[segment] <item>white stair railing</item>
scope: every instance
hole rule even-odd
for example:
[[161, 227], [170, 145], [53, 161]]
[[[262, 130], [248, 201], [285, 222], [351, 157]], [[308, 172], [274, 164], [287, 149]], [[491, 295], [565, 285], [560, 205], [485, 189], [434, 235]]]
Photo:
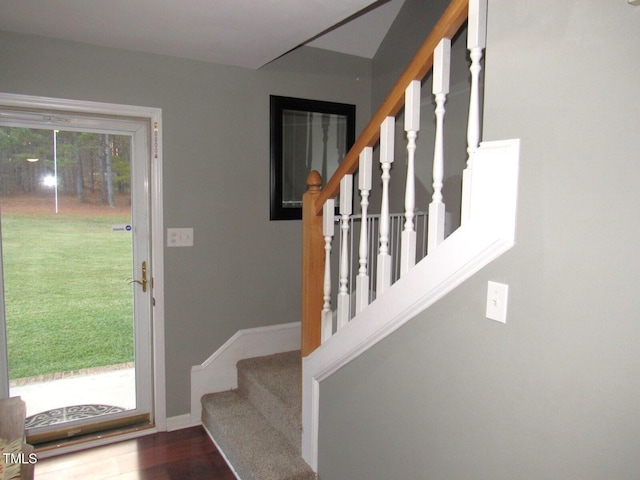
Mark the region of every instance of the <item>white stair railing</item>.
[[361, 198], [361, 225], [359, 247], [359, 272], [356, 281], [356, 313], [361, 311], [369, 304], [369, 278], [367, 265], [368, 263], [368, 229], [367, 216], [369, 201], [368, 201], [372, 180], [372, 166], [373, 148], [367, 147], [360, 153], [359, 166], [359, 186]]
[[321, 330], [321, 341], [324, 342], [330, 338], [333, 333], [333, 315], [331, 309], [331, 258], [332, 242], [334, 234], [334, 221], [335, 203], [334, 199], [328, 199], [323, 206], [323, 234], [325, 242], [325, 262], [323, 292], [323, 304]]
[[[303, 350], [303, 425], [302, 456], [316, 471], [318, 458], [319, 402], [320, 382], [431, 305], [480, 269], [512, 247], [514, 243], [519, 140], [481, 143], [480, 104], [480, 72], [486, 33], [487, 0], [451, 0], [450, 4], [427, 39], [323, 190], [318, 194], [316, 180], [311, 179], [303, 216], [303, 245], [303, 264], [318, 265], [322, 243], [319, 234], [319, 213], [323, 210], [324, 264], [325, 277], [322, 293], [322, 314], [316, 304], [321, 295], [303, 295], [303, 345], [306, 318], [312, 326], [322, 324], [322, 345], [311, 352]], [[462, 172], [461, 227], [448, 236], [445, 204], [443, 200], [444, 160], [444, 119], [446, 98], [449, 90], [451, 40], [467, 19], [471, 83], [467, 139], [467, 164]], [[415, 171], [417, 139], [420, 128], [420, 83], [431, 65], [433, 61], [433, 87], [436, 123], [432, 177], [433, 191], [428, 216], [424, 218], [424, 240], [418, 243], [417, 220], [422, 214], [416, 214]], [[404, 214], [392, 215], [389, 208], [391, 169], [394, 159], [395, 118], [403, 104], [407, 141], [407, 161]], [[340, 199], [338, 279], [336, 330], [334, 334], [331, 283], [331, 245], [335, 227], [333, 198], [339, 193]], [[371, 188], [371, 156], [375, 145], [379, 145], [381, 172], [381, 200], [379, 216], [369, 215], [369, 195]], [[352, 175], [357, 169], [359, 160], [359, 186], [361, 211], [357, 257], [353, 252], [356, 218], [352, 214]], [[320, 292], [320, 284], [303, 281], [303, 290]], [[352, 277], [357, 267], [355, 305], [351, 305]], [[399, 215], [405, 223], [401, 232], [396, 235], [393, 222]], [[309, 328], [310, 339], [316, 330]]]
[[432, 201], [429, 207], [429, 229], [428, 252], [432, 252], [444, 239], [445, 227], [445, 206], [442, 193], [444, 172], [444, 120], [446, 95], [449, 91], [451, 39], [443, 38], [436, 48], [434, 54], [433, 79], [433, 87], [432, 92], [435, 96], [436, 106], [435, 112], [436, 118], [436, 124], [433, 163], [433, 192]]
[[415, 160], [416, 142], [417, 134], [420, 129], [420, 94], [421, 88], [420, 81], [415, 80], [410, 83], [405, 92], [405, 105], [404, 126], [407, 138], [407, 170], [405, 192], [405, 224], [402, 236], [401, 271], [401, 275], [407, 273], [415, 264], [415, 256], [416, 236], [413, 221], [415, 206]]
[[389, 190], [390, 172], [391, 166], [394, 160], [395, 136], [395, 117], [387, 117], [382, 123], [380, 127], [380, 160], [382, 171], [381, 179], [382, 181], [382, 191], [379, 236], [379, 251], [377, 265], [377, 282], [376, 282], [378, 293], [381, 294], [391, 285], [391, 257], [389, 253]]
[[486, 44], [486, 30], [487, 0], [470, 0], [469, 5], [469, 13], [467, 47], [470, 53], [471, 63], [470, 69], [471, 77], [471, 85], [467, 133], [467, 150], [468, 158], [466, 168], [463, 173], [461, 220], [463, 224], [470, 216], [470, 205], [471, 175], [474, 156], [479, 146], [481, 129], [480, 110], [480, 79], [482, 52]]
[[[377, 260], [369, 257], [371, 239], [367, 223], [370, 217], [368, 213], [371, 184], [371, 161], [373, 148], [367, 145], [359, 154], [359, 188], [362, 212], [357, 265], [357, 276], [349, 274], [352, 267], [352, 254], [347, 245], [350, 233], [355, 234], [348, 224], [352, 213], [352, 175], [345, 175], [340, 182], [340, 212], [339, 289], [337, 295], [337, 330], [343, 328], [352, 317], [366, 308], [374, 296], [378, 299], [398, 279], [392, 275], [393, 265], [399, 265], [401, 278], [415, 266], [418, 253], [416, 225], [415, 166], [418, 135], [420, 128], [421, 81], [413, 80], [406, 87], [404, 97], [404, 128], [407, 140], [407, 160], [404, 202], [404, 225], [400, 240], [399, 263], [392, 257], [390, 233], [389, 192], [391, 166], [394, 161], [395, 128], [396, 118], [392, 116], [387, 117], [381, 122], [379, 141], [381, 176], [381, 200], [379, 220], [379, 232]], [[433, 149], [432, 183], [433, 193], [428, 209], [428, 226], [426, 233], [427, 254], [432, 254], [445, 239], [445, 219], [447, 215], [443, 196], [444, 166], [444, 121], [446, 97], [449, 91], [451, 55], [451, 39], [445, 37], [440, 40], [433, 52], [433, 79], [432, 92], [435, 98], [435, 137]], [[470, 0], [469, 5], [468, 36], [467, 46], [471, 55], [471, 87], [467, 136], [467, 149], [468, 157], [466, 168], [460, 173], [463, 179], [460, 217], [462, 222], [470, 216], [470, 194], [473, 157], [479, 145], [480, 128], [479, 77], [481, 69], [480, 63], [485, 42], [486, 0]], [[328, 321], [325, 317], [332, 307], [326, 303], [331, 294], [324, 291], [323, 324]], [[350, 278], [356, 278], [355, 308], [351, 308], [351, 291]], [[370, 263], [377, 263], [375, 282], [369, 280]], [[330, 335], [323, 327], [323, 342]], [[325, 279], [325, 288], [332, 282]]]
[[349, 269], [348, 254], [349, 224], [350, 216], [352, 212], [352, 203], [353, 179], [352, 175], [345, 175], [341, 181], [340, 190], [341, 239], [340, 259], [339, 278], [339, 290], [337, 304], [338, 308], [337, 313], [337, 326], [338, 330], [346, 325], [350, 318], [350, 295], [348, 286], [349, 276]]
[[[376, 290], [376, 278], [361, 272], [364, 266], [365, 271], [377, 269], [379, 256], [363, 256], [363, 252], [373, 251], [382, 229], [382, 218], [380, 214], [368, 214], [350, 215], [348, 230], [350, 234], [347, 240], [347, 262], [350, 271], [360, 271], [356, 277], [349, 277], [347, 292], [349, 292], [349, 318], [353, 318], [379, 295], [383, 294]], [[323, 232], [325, 244], [325, 253], [321, 339], [323, 343], [335, 333], [334, 325], [337, 321], [337, 310], [332, 310], [332, 297], [339, 298], [339, 292], [332, 292], [332, 265], [337, 265], [339, 269], [344, 257], [341, 253], [344, 248], [342, 234], [342, 219], [334, 215], [334, 200], [325, 202], [323, 213]], [[400, 243], [404, 222], [404, 214], [392, 214], [387, 216], [385, 224], [388, 238], [389, 262], [389, 286], [400, 278]], [[415, 213], [414, 221], [417, 238], [416, 258], [418, 262], [427, 255], [428, 229], [428, 214], [420, 211]], [[445, 234], [450, 233], [450, 216], [446, 215]], [[337, 232], [339, 242], [337, 248], [333, 249], [333, 239]], [[361, 245], [364, 238], [365, 246]], [[362, 266], [364, 258], [366, 265]], [[364, 297], [358, 301], [358, 296]], [[352, 292], [356, 292], [355, 298]]]

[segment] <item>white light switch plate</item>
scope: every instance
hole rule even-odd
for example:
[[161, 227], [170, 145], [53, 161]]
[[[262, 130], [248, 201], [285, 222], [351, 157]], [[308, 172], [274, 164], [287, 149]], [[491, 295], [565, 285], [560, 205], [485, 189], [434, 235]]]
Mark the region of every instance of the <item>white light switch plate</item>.
[[167, 228], [167, 247], [186, 247], [193, 246], [194, 238], [193, 228]]
[[508, 285], [490, 281], [488, 283], [487, 294], [486, 317], [489, 319], [495, 320], [502, 323], [506, 323], [508, 296]]

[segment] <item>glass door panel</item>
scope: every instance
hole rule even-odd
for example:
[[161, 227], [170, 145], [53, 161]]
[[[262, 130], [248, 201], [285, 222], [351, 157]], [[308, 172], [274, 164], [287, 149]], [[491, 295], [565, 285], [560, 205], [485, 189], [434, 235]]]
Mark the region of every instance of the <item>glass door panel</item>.
[[131, 197], [136, 178], [133, 158], [142, 148], [134, 143], [132, 135], [101, 131], [44, 129], [0, 126], [0, 217], [6, 336], [10, 395], [22, 397], [27, 403], [27, 431], [44, 441], [56, 438], [56, 431], [68, 438], [70, 431], [89, 432], [96, 423], [107, 429], [134, 419], [150, 421], [150, 402], [144, 399], [141, 405], [137, 394], [141, 393], [140, 370], [149, 378], [148, 346], [141, 345], [137, 332], [147, 329], [148, 319], [136, 318], [141, 311], [148, 317], [148, 295], [140, 297], [141, 265], [145, 258], [146, 246], [139, 252], [135, 225], [138, 218], [147, 219], [145, 203]]

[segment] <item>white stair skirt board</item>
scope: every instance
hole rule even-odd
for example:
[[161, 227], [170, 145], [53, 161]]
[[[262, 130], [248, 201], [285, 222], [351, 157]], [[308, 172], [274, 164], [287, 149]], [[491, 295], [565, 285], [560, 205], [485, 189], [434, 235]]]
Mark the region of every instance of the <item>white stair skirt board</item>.
[[270, 355], [300, 349], [301, 331], [301, 322], [240, 330], [200, 365], [193, 366], [191, 370], [191, 425], [200, 425], [202, 412], [201, 397], [206, 394], [225, 391], [237, 388], [237, 362], [242, 359]]
[[242, 480], [229, 460], [209, 431], [205, 426], [204, 429], [207, 434], [211, 440], [214, 444], [216, 448], [233, 474], [238, 480]]
[[303, 359], [302, 412], [303, 433], [302, 442], [302, 456], [316, 472], [318, 460], [318, 445], [320, 382], [396, 330], [416, 315], [426, 309], [485, 266], [514, 246], [519, 155], [519, 139], [495, 142], [483, 142], [475, 155], [471, 196], [471, 208], [470, 219], [437, 247], [432, 254], [427, 256], [345, 326], [310, 355]]

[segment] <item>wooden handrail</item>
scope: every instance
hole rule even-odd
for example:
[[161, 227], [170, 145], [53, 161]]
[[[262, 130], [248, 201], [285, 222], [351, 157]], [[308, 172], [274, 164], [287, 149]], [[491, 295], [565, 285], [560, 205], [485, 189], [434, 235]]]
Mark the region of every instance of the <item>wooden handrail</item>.
[[346, 175], [354, 173], [358, 166], [360, 152], [366, 147], [374, 147], [380, 137], [380, 126], [387, 116], [396, 116], [403, 106], [406, 87], [414, 80], [422, 80], [431, 69], [433, 65], [434, 50], [442, 38], [451, 38], [457, 33], [468, 17], [469, 0], [452, 0], [449, 5], [412, 60], [356, 141], [325, 187], [321, 190], [322, 180], [318, 171], [311, 172], [307, 181], [308, 190], [303, 196], [303, 221], [302, 282], [301, 355], [305, 357], [314, 351], [321, 344], [321, 313], [323, 306], [324, 245], [322, 227], [322, 212], [324, 203], [329, 199], [338, 196], [341, 179]]
[[433, 65], [433, 52], [442, 38], [452, 38], [458, 31], [467, 19], [469, 0], [452, 0], [451, 2], [395, 85], [358, 138], [320, 194], [315, 200], [314, 210], [316, 215], [321, 214], [324, 203], [328, 198], [334, 198], [338, 195], [341, 178], [345, 175], [354, 173], [358, 165], [360, 152], [367, 146], [374, 147], [380, 137], [380, 126], [387, 116], [396, 116], [404, 104], [404, 97], [405, 91], [410, 82], [414, 80], [422, 80], [431, 69]]

